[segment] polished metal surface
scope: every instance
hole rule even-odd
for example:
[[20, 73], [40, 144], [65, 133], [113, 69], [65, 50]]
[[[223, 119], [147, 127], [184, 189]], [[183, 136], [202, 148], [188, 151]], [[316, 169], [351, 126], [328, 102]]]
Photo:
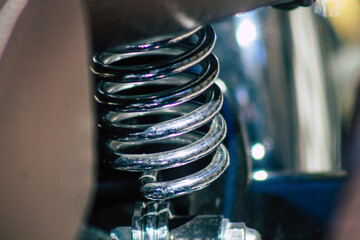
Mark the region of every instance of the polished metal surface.
[[[215, 34], [210, 26], [206, 26], [193, 33], [167, 40], [151, 41], [147, 44], [134, 45], [123, 47], [118, 47], [115, 52], [104, 52], [94, 56], [91, 68], [96, 77], [97, 85], [95, 92], [95, 99], [98, 104], [100, 116], [98, 122], [99, 130], [104, 139], [104, 161], [108, 162], [114, 169], [145, 172], [141, 178], [142, 186], [141, 190], [148, 199], [167, 199], [183, 195], [204, 188], [220, 176], [225, 170], [230, 162], [226, 148], [220, 143], [224, 140], [226, 133], [226, 125], [222, 116], [218, 113], [223, 103], [222, 94], [218, 86], [214, 83], [218, 73], [218, 63], [216, 57], [211, 54], [215, 41]], [[212, 160], [209, 165], [201, 170], [187, 176], [173, 180], [157, 182], [158, 175], [156, 171], [177, 167], [200, 160], [209, 154], [213, 154]]]
[[292, 44], [294, 47], [292, 51], [294, 68], [293, 67], [294, 87], [294, 91], [298, 126], [296, 130], [297, 134], [297, 147], [299, 151], [295, 165], [297, 171], [307, 173], [324, 173], [340, 171], [341, 169], [339, 141], [340, 128], [339, 115], [334, 107], [336, 103], [334, 87], [331, 77], [328, 73], [325, 64], [325, 57], [321, 45], [321, 38], [317, 32], [315, 18], [311, 10], [297, 11], [290, 14], [290, 29], [293, 37]]
[[237, 16], [216, 28], [220, 37], [215, 50], [222, 62], [222, 71], [220, 76], [226, 83], [235, 103], [240, 110], [240, 117], [248, 129], [250, 146], [248, 150], [253, 161], [254, 171], [254, 180], [264, 180], [274, 174], [289, 174], [340, 173], [342, 169], [342, 164], [340, 160], [340, 122], [338, 110], [336, 106], [336, 97], [333, 80], [327, 64], [327, 58], [323, 43], [326, 36], [320, 36], [321, 30], [316, 17], [311, 9], [297, 9], [291, 12], [285, 12], [268, 8]]
[[112, 230], [110, 235], [111, 239], [118, 240], [128, 239], [137, 240], [178, 240], [189, 239], [206, 240], [210, 239], [215, 240], [262, 240], [259, 234], [256, 230], [246, 227], [244, 223], [236, 223], [232, 222], [220, 215], [201, 215], [193, 217], [187, 217], [177, 216], [173, 214], [171, 204], [168, 202], [150, 202], [146, 203], [142, 202], [138, 202], [134, 209], [132, 224], [132, 227], [118, 227]]
[[[230, 20], [214, 25], [219, 38], [213, 52], [219, 57], [222, 67], [219, 76], [225, 83], [234, 109], [239, 109], [238, 116], [245, 125], [249, 139], [248, 153], [252, 160], [252, 180], [248, 193], [249, 208], [243, 216], [246, 222], [258, 230], [264, 239], [302, 239], [330, 239], [337, 230], [333, 226], [340, 226], [344, 223], [336, 215], [339, 199], [343, 199], [348, 213], [338, 212], [338, 215], [347, 217], [347, 227], [350, 228], [350, 209], [354, 209], [353, 220], [358, 212], [348, 204], [347, 196], [342, 189], [347, 180], [347, 173], [352, 171], [355, 180], [358, 170], [358, 140], [359, 133], [356, 122], [360, 72], [359, 57], [360, 33], [353, 30], [359, 28], [357, 1], [349, 1], [350, 6], [347, 14], [331, 18], [325, 18], [312, 13], [313, 9], [298, 9], [291, 12], [284, 12], [273, 9], [260, 9], [250, 13], [238, 15]], [[354, 186], [352, 196], [357, 192]], [[199, 197], [192, 202], [199, 202]], [[310, 231], [302, 231], [305, 227]]]

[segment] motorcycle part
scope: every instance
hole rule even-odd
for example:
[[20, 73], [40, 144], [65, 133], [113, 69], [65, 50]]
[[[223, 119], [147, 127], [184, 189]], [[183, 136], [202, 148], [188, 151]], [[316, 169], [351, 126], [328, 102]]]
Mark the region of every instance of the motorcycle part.
[[[222, 105], [222, 94], [218, 86], [214, 83], [218, 75], [218, 62], [216, 58], [211, 52], [215, 43], [215, 34], [210, 26], [204, 26], [189, 33], [171, 38], [163, 38], [145, 43], [139, 42], [135, 44], [120, 46], [112, 52], [104, 52], [97, 55], [93, 58], [92, 70], [96, 77], [97, 84], [94, 97], [99, 105], [100, 116], [98, 122], [100, 133], [104, 140], [104, 160], [115, 169], [144, 172], [140, 179], [143, 185], [141, 189], [147, 199], [167, 199], [183, 195], [202, 189], [219, 177], [225, 170], [229, 163], [229, 158], [226, 148], [221, 144], [226, 134], [226, 125], [222, 116], [218, 113]], [[158, 181], [158, 171], [181, 166], [201, 159], [209, 154], [213, 154], [211, 163], [202, 170], [182, 178], [163, 182]], [[159, 152], [153, 152], [157, 148], [166, 149]]]

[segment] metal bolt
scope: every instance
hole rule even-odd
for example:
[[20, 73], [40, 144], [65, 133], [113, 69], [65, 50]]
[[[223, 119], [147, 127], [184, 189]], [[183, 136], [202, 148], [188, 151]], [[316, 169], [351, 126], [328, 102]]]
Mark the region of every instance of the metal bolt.
[[[232, 222], [220, 215], [201, 215], [190, 218], [172, 215], [171, 204], [168, 202], [150, 202], [145, 204], [140, 202], [136, 205], [133, 216], [133, 226], [119, 227], [111, 230], [110, 235], [111, 240], [141, 240], [148, 239], [161, 240], [170, 239], [174, 240], [179, 239], [187, 240], [192, 239], [208, 239], [231, 240], [262, 240], [259, 234], [255, 229], [247, 228], [245, 224], [240, 222]], [[175, 228], [172, 229], [168, 228], [170, 221], [176, 221], [177, 223]], [[182, 224], [178, 225], [180, 219]]]
[[[223, 219], [222, 229], [222, 233], [220, 238], [218, 239], [225, 240], [261, 240], [261, 236], [260, 235], [256, 230], [249, 228], [243, 223], [239, 222], [235, 223], [231, 222], [230, 223], [228, 219]], [[131, 239], [132, 229], [131, 227], [118, 227], [114, 229], [113, 229], [110, 234], [111, 240], [127, 240]]]
[[244, 223], [238, 222], [234, 223], [229, 221], [228, 219], [224, 219], [223, 221], [222, 230], [222, 236], [221, 240], [261, 240], [261, 236], [260, 235], [256, 230], [249, 228], [246, 227]]

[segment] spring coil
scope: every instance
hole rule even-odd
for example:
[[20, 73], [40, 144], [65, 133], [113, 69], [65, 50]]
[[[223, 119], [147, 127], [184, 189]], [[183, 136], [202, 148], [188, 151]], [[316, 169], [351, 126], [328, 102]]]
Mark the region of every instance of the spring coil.
[[[217, 59], [211, 52], [214, 46], [216, 37], [211, 26], [204, 26], [188, 33], [171, 38], [156, 39], [145, 43], [139, 43], [120, 47], [110, 52], [103, 52], [94, 56], [91, 68], [96, 77], [95, 99], [99, 107], [98, 125], [100, 134], [104, 139], [104, 161], [116, 169], [130, 171], [138, 171], [143, 172], [140, 178], [142, 185], [141, 190], [146, 198], [154, 200], [168, 199], [202, 189], [219, 177], [225, 170], [229, 163], [229, 158], [226, 148], [221, 144], [226, 134], [226, 125], [222, 116], [218, 113], [221, 108], [223, 100], [222, 94], [218, 86], [214, 84], [217, 77], [219, 68]], [[169, 181], [158, 181], [158, 171], [181, 166], [201, 159], [209, 154], [213, 154], [211, 162], [208, 166], [201, 170], [185, 177]], [[155, 146], [167, 146], [168, 148], [159, 152], [154, 152]]]

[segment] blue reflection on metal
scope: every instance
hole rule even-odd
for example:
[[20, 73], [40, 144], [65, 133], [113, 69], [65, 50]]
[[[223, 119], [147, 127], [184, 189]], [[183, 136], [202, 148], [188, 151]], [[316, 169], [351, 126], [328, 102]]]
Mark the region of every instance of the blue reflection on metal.
[[236, 177], [237, 171], [237, 162], [240, 157], [237, 153], [238, 144], [236, 140], [236, 135], [237, 133], [235, 129], [234, 124], [232, 113], [230, 107], [228, 103], [225, 98], [221, 112], [221, 113], [226, 121], [227, 125], [227, 136], [225, 140], [225, 143], [229, 153], [230, 159], [230, 163], [228, 168], [226, 172], [225, 186], [224, 203], [224, 213], [223, 213], [226, 218], [230, 218], [234, 202], [234, 188], [235, 182], [238, 178]]
[[326, 225], [330, 224], [336, 205], [338, 195], [345, 180], [345, 176], [333, 176], [329, 175], [327, 176], [306, 175], [302, 176], [278, 176], [274, 178], [269, 178], [265, 181], [256, 182], [252, 182], [250, 190], [253, 194], [266, 194], [279, 197], [289, 204], [306, 213], [314, 217], [321, 222]]

